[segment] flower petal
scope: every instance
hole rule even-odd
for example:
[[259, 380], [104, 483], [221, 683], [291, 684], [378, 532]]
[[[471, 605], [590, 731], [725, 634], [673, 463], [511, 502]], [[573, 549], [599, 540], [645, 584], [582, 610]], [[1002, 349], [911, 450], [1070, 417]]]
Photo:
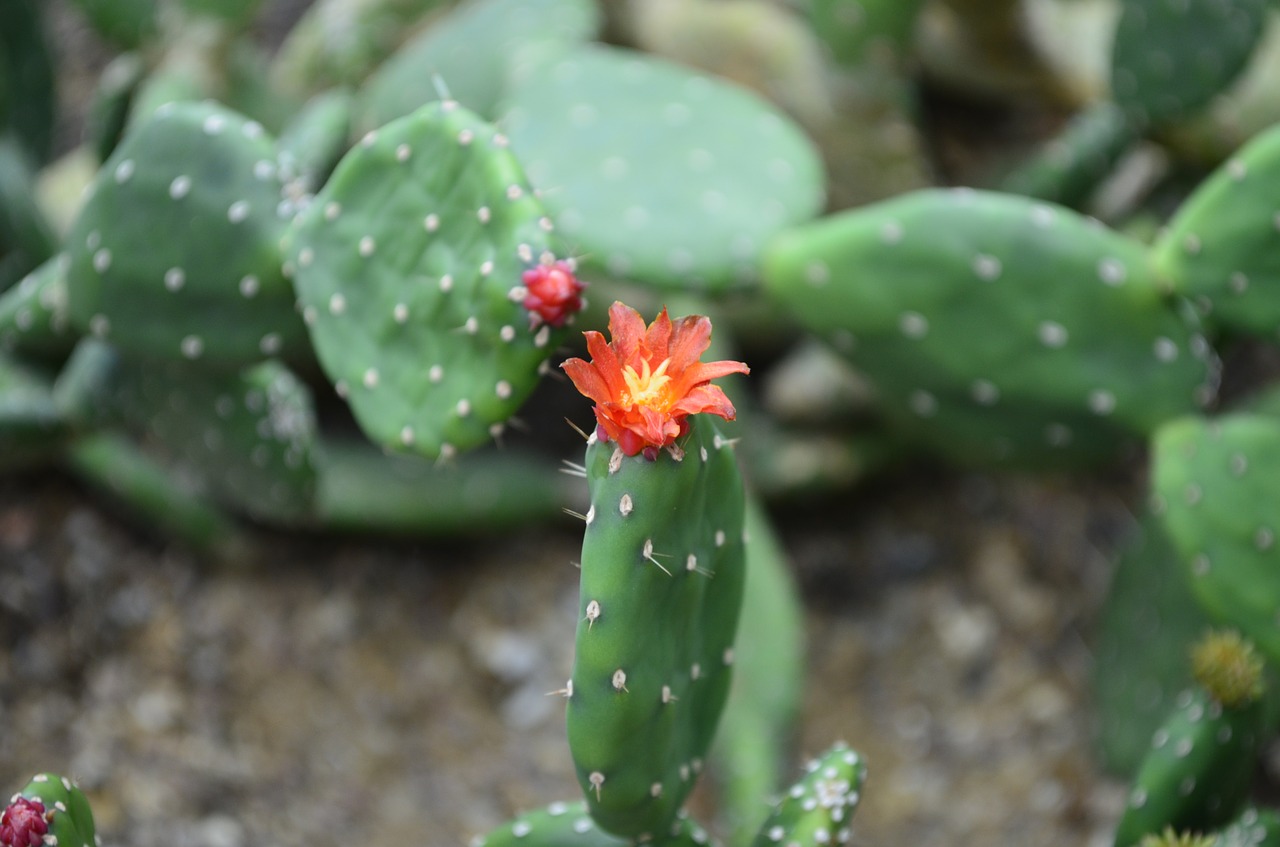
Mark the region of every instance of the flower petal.
[[694, 365], [709, 346], [712, 329], [711, 321], [705, 316], [692, 315], [682, 318], [675, 325], [670, 338], [667, 355], [671, 360], [670, 371], [676, 374]]
[[609, 330], [612, 350], [621, 366], [627, 364], [638, 365], [640, 347], [645, 334], [645, 323], [640, 313], [619, 301], [615, 301], [609, 308]]
[[579, 358], [570, 358], [561, 363], [560, 367], [564, 370], [579, 392], [596, 403], [606, 403], [613, 399], [613, 395], [607, 382], [594, 364]]
[[715, 385], [705, 384], [693, 388], [672, 407], [671, 411], [672, 415], [683, 415], [705, 413], [710, 413], [731, 421], [736, 418], [736, 411], [732, 403], [722, 389]]
[[652, 368], [656, 370], [659, 365], [669, 357], [669, 344], [672, 333], [672, 322], [664, 305], [661, 312], [649, 326], [645, 334], [641, 352], [650, 362]]

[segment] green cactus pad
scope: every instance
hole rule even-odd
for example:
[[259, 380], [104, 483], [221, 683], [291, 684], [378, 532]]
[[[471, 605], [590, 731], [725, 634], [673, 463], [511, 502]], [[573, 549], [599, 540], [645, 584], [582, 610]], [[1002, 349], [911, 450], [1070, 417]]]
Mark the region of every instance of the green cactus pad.
[[1152, 489], [1163, 521], [1180, 554], [1185, 573], [1197, 598], [1213, 619], [1241, 629], [1272, 662], [1280, 662], [1280, 549], [1276, 545], [1280, 516], [1276, 509], [1276, 480], [1280, 478], [1280, 418], [1241, 413], [1211, 421], [1190, 417], [1174, 421], [1160, 429], [1153, 441]]
[[524, 271], [553, 258], [552, 225], [501, 134], [453, 101], [428, 106], [369, 135], [349, 153], [291, 231], [287, 251], [303, 311], [320, 363], [370, 439], [388, 447], [436, 457], [479, 445], [497, 434], [530, 392], [561, 333], [545, 323], [536, 328], [518, 298]]
[[58, 355], [68, 352], [74, 342], [68, 327], [66, 275], [67, 259], [65, 255], [59, 254], [42, 265], [0, 296], [0, 347], [9, 352], [43, 355], [48, 354]]
[[1208, 315], [1207, 322], [1228, 331], [1256, 335], [1273, 341], [1280, 337], [1280, 217], [1272, 188], [1280, 177], [1280, 126], [1255, 138], [1200, 184], [1182, 205], [1153, 248], [1153, 260], [1159, 272], [1168, 279], [1178, 293], [1193, 299]]
[[678, 442], [683, 458], [664, 451], [652, 463], [641, 456], [627, 458], [613, 444], [593, 440], [587, 450], [586, 465], [591, 496], [581, 560], [580, 603], [574, 668], [568, 688], [567, 724], [570, 748], [591, 815], [602, 828], [618, 836], [637, 839], [666, 832], [696, 781], [730, 687], [734, 639], [744, 586], [743, 492], [734, 452], [706, 415], [689, 417], [690, 432]]
[[469, 0], [404, 44], [368, 81], [361, 95], [365, 106], [359, 125], [366, 130], [376, 128], [440, 98], [437, 79], [452, 99], [485, 118], [497, 117], [496, 109], [513, 76], [513, 67], [521, 51], [549, 49], [557, 53], [568, 45], [594, 37], [601, 25], [599, 6], [590, 0]]
[[[518, 816], [501, 827], [471, 842], [471, 847], [578, 847], [623, 847], [635, 844], [632, 840], [620, 839], [601, 830], [592, 819], [584, 802], [570, 803], [555, 803], [542, 810]], [[664, 847], [701, 847], [709, 842], [706, 832], [689, 818], [681, 817], [672, 823], [669, 833], [652, 841]]]
[[168, 363], [144, 368], [127, 361], [120, 367], [114, 401], [126, 421], [164, 451], [180, 477], [191, 481], [195, 490], [256, 518], [282, 522], [303, 522], [311, 516], [315, 488], [314, 443], [316, 425], [309, 392], [280, 362], [268, 361], [234, 374], [211, 374], [185, 363]]
[[278, 213], [281, 200], [275, 145], [259, 125], [215, 104], [176, 103], [162, 108], [130, 133], [105, 164], [91, 188], [91, 194], [67, 238], [70, 317], [79, 329], [107, 339], [136, 356], [175, 360], [198, 360], [238, 367], [302, 345], [306, 334], [295, 312], [293, 291], [280, 269], [279, 241], [286, 225]]
[[313, 194], [328, 178], [347, 150], [354, 106], [352, 94], [344, 90], [334, 89], [317, 95], [309, 100], [282, 131], [278, 143], [282, 172], [287, 181], [286, 193], [293, 197]]
[[0, 260], [0, 290], [7, 289], [15, 279], [29, 272], [55, 254], [59, 247], [59, 238], [37, 201], [37, 175], [30, 158], [13, 138], [0, 132]]
[[1128, 777], [1136, 772], [1148, 750], [1151, 736], [1173, 707], [1174, 697], [1192, 681], [1186, 658], [1191, 645], [1211, 624], [1184, 578], [1179, 555], [1159, 520], [1148, 514], [1119, 555], [1105, 605], [1101, 611], [1095, 648], [1094, 691], [1098, 718], [1099, 744], [1107, 770]]
[[1143, 246], [1061, 207], [1010, 195], [958, 189], [922, 191], [795, 228], [777, 239], [766, 258], [766, 280], [772, 294], [808, 327], [846, 353], [877, 387], [884, 413], [901, 433], [962, 464], [1067, 465], [1110, 458], [1128, 441], [1212, 398], [1216, 382], [1216, 359], [1188, 313], [1167, 300], [1149, 270]]
[[68, 779], [53, 773], [43, 773], [35, 775], [18, 795], [44, 804], [47, 813], [52, 812], [45, 843], [62, 847], [96, 847], [95, 825], [91, 807], [83, 792]]
[[56, 102], [54, 56], [45, 29], [45, 3], [41, 0], [5, 0], [0, 6], [0, 137], [13, 132], [28, 158], [37, 163], [44, 163], [52, 153]]
[[1159, 832], [1168, 825], [1180, 830], [1204, 831], [1225, 823], [1238, 813], [1247, 799], [1256, 759], [1263, 742], [1263, 703], [1259, 700], [1240, 708], [1225, 708], [1198, 685], [1180, 694], [1174, 711], [1154, 734], [1150, 748], [1132, 784], [1126, 809], [1117, 827], [1114, 847], [1133, 847], [1147, 834]]
[[562, 235], [591, 269], [664, 287], [721, 289], [758, 280], [758, 261], [766, 241], [784, 227], [811, 218], [823, 207], [823, 168], [812, 144], [789, 119], [754, 95], [722, 81], [697, 74], [678, 65], [617, 48], [593, 44], [556, 57], [531, 61], [513, 90], [502, 121], [535, 186], [544, 190]]
[[764, 824], [754, 842], [752, 847], [773, 847], [780, 844], [823, 844], [844, 845], [850, 842], [850, 820], [858, 804], [867, 773], [866, 763], [858, 753], [840, 742], [808, 763], [805, 776], [791, 788]]
[[1113, 100], [1142, 123], [1169, 123], [1192, 115], [1205, 106], [1244, 70], [1266, 26], [1269, 0], [1234, 0], [1228, 4], [1217, 0], [1125, 0], [1117, 27], [1112, 52], [1111, 84]]
[[1087, 108], [1071, 119], [1058, 136], [1052, 140], [1032, 158], [1007, 176], [1003, 183], [1003, 190], [1073, 207], [1080, 207], [1098, 187], [1140, 136], [1140, 129], [1119, 106], [1109, 101], [1104, 101]]

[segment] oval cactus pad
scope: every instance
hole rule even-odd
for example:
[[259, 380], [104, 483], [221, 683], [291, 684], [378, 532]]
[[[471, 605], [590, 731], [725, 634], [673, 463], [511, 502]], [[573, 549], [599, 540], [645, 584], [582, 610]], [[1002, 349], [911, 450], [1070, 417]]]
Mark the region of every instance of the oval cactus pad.
[[618, 48], [591, 45], [529, 63], [518, 78], [502, 121], [534, 184], [544, 191], [564, 238], [592, 265], [614, 275], [672, 287], [695, 286], [716, 289], [755, 280], [758, 259], [766, 240], [784, 227], [809, 218], [821, 210], [824, 194], [822, 165], [812, 144], [788, 118], [749, 92], [671, 63]]
[[811, 329], [829, 339], [876, 383], [885, 413], [904, 433], [961, 463], [1004, 462], [1026, 465], [1061, 464], [1112, 456], [1127, 436], [1147, 434], [1165, 420], [1193, 409], [1213, 395], [1217, 361], [1189, 315], [1158, 289], [1142, 245], [1064, 208], [1011, 195], [958, 189], [921, 191], [793, 229], [775, 242], [765, 263], [770, 291]]
[[162, 107], [128, 134], [98, 175], [67, 240], [69, 315], [79, 329], [110, 340], [126, 353], [154, 358], [204, 360], [235, 366], [261, 360], [305, 341], [305, 333], [295, 312], [293, 290], [280, 271], [279, 241], [286, 224], [279, 214], [281, 195], [275, 144], [257, 123], [213, 103], [174, 103]]
[[1189, 416], [1162, 426], [1153, 442], [1152, 487], [1161, 518], [1179, 552], [1193, 592], [1214, 619], [1238, 628], [1273, 662], [1280, 662], [1280, 549], [1276, 542], [1280, 526], [1276, 489], [1280, 474], [1280, 420], [1267, 415], [1238, 413], [1211, 421]]
[[428, 106], [369, 134], [347, 154], [309, 208], [296, 219], [287, 240], [288, 263], [320, 363], [370, 439], [389, 447], [435, 457], [478, 445], [496, 435], [536, 384], [545, 360], [558, 341], [558, 328], [525, 309], [525, 273], [540, 267], [557, 267], [551, 239], [552, 224], [500, 133], [452, 100]]

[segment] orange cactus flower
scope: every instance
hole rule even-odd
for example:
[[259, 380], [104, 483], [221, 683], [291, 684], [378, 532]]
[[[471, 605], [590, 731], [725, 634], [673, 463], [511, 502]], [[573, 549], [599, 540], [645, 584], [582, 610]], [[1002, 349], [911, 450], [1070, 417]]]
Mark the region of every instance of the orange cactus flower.
[[746, 364], [733, 361], [699, 362], [709, 345], [713, 325], [707, 317], [694, 315], [671, 321], [665, 308], [647, 328], [639, 312], [617, 301], [609, 309], [609, 331], [612, 341], [606, 342], [601, 332], [584, 331], [591, 362], [572, 357], [560, 365], [580, 392], [595, 402], [594, 412], [598, 422], [597, 435], [603, 440], [614, 440], [628, 457], [643, 452], [648, 459], [655, 459], [660, 449], [668, 447], [687, 431], [687, 415], [706, 412], [733, 421], [736, 411], [724, 392], [709, 381], [732, 373], [750, 373]]

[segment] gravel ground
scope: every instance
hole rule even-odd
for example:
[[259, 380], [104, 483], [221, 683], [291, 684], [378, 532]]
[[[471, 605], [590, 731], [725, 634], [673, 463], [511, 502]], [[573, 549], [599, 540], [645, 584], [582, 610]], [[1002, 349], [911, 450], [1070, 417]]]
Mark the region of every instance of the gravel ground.
[[[72, 773], [91, 794], [107, 845], [222, 847], [253, 845], [460, 844], [517, 811], [576, 795], [556, 690], [568, 675], [576, 604], [576, 526], [552, 527], [485, 541], [403, 544], [258, 533], [255, 561], [214, 565], [150, 539], [61, 478], [27, 476], [0, 481], [0, 785], [16, 786], [39, 768]], [[845, 502], [778, 516], [808, 606], [809, 671], [796, 759], [842, 737], [867, 755], [872, 772], [855, 827], [855, 844], [1104, 844], [1121, 804], [1122, 786], [1098, 776], [1090, 752], [1088, 628], [1108, 576], [1105, 549], [1125, 525], [1127, 511], [1113, 489], [1092, 483], [926, 475], [881, 481]]]

